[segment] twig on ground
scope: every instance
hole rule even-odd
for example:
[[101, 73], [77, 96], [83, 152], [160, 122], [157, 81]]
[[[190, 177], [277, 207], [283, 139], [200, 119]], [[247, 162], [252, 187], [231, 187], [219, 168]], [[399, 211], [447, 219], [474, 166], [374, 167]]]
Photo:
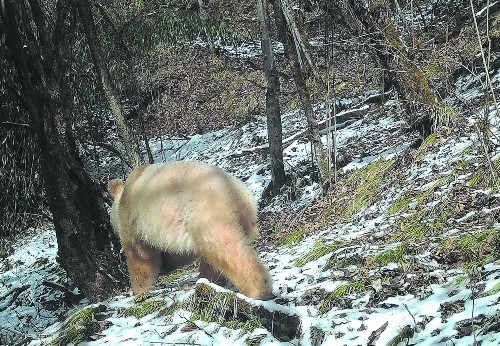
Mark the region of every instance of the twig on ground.
[[375, 330], [371, 333], [368, 339], [368, 345], [374, 345], [382, 333], [383, 332], [384, 332], [387, 327], [389, 323], [386, 321], [382, 326]]
[[[318, 123], [319, 129], [320, 129], [319, 134], [324, 135], [333, 130], [333, 127], [336, 129], [341, 129], [350, 125], [358, 119], [362, 118], [366, 112], [368, 107], [367, 106], [356, 109], [337, 115], [338, 121], [343, 121], [342, 123], [338, 123], [335, 125], [327, 129], [328, 122], [330, 119], [325, 120]], [[235, 158], [255, 153], [266, 152], [269, 148], [267, 143], [262, 145], [247, 149], [243, 149], [238, 152], [230, 154], [225, 158]], [[285, 149], [290, 145], [296, 140], [300, 138], [305, 137], [309, 135], [309, 129], [306, 129], [287, 138], [283, 140], [283, 149]]]
[[12, 296], [9, 301], [9, 302], [6, 303], [4, 307], [0, 308], [0, 311], [6, 310], [17, 298], [20, 294], [27, 290], [30, 286], [31, 285], [22, 285], [24, 286], [16, 287], [7, 294], [3, 296], [5, 297], [11, 294], [12, 292]]
[[5, 330], [13, 334], [23, 337], [23, 338], [19, 344], [24, 344], [32, 340], [39, 339], [39, 337], [35, 335], [31, 334], [24, 333], [16, 330], [12, 328], [0, 325], [0, 330]]
[[215, 339], [214, 336], [209, 333], [203, 328], [199, 326], [192, 321], [185, 317], [186, 316], [180, 316], [184, 319], [189, 323], [193, 325], [198, 329], [202, 331], [207, 335], [213, 339]]
[[407, 305], [408, 304], [403, 303], [402, 305], [403, 305], [412, 318], [416, 328], [418, 327], [417, 324], [416, 320], [413, 314], [409, 309]]

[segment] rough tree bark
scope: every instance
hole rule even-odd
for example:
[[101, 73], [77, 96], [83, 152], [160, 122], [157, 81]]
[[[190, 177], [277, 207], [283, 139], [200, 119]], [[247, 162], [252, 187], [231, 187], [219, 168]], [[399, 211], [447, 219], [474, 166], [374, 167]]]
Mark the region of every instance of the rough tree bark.
[[327, 151], [322, 143], [318, 125], [311, 102], [309, 89], [305, 72], [306, 64], [312, 68], [312, 65], [305, 49], [301, 35], [296, 25], [289, 24], [293, 19], [293, 15], [291, 12], [291, 8], [288, 2], [283, 0], [272, 0], [274, 11], [276, 24], [280, 38], [284, 45], [286, 55], [290, 58], [291, 62], [294, 80], [297, 88], [301, 104], [304, 109], [310, 132], [310, 140], [313, 146], [315, 158], [319, 171], [319, 178], [325, 193], [328, 188], [330, 169], [328, 162]]
[[270, 35], [270, 28], [268, 12], [268, 0], [257, 0], [257, 9], [261, 30], [261, 44], [263, 59], [263, 67], [267, 82], [266, 101], [267, 128], [268, 132], [269, 153], [270, 157], [272, 177], [271, 182], [271, 195], [274, 196], [279, 194], [281, 186], [285, 184], [285, 176], [283, 158], [282, 133], [281, 115], [279, 101], [280, 86], [279, 79], [275, 64]]
[[41, 172], [43, 176], [50, 209], [52, 213], [58, 242], [58, 260], [73, 281], [90, 301], [94, 302], [109, 297], [115, 289], [119, 289], [125, 287], [124, 265], [119, 254], [120, 245], [111, 227], [101, 192], [86, 173], [76, 151], [76, 145], [71, 128], [71, 110], [68, 105], [73, 96], [67, 82], [67, 77], [71, 60], [70, 48], [74, 43], [74, 33], [76, 29], [76, 11], [71, 0], [59, 0], [56, 5], [55, 23], [53, 29], [45, 20], [50, 17], [43, 13], [40, 2], [36, 0], [29, 0], [29, 4], [22, 12], [19, 7], [27, 4], [13, 0], [0, 0], [1, 29], [6, 35], [6, 45], [9, 52], [8, 57], [15, 66], [26, 107], [29, 113], [36, 135], [41, 157]]
[[99, 78], [112, 113], [117, 125], [118, 133], [125, 148], [125, 152], [128, 160], [128, 164], [134, 169], [145, 162], [141, 155], [137, 140], [134, 137], [123, 115], [122, 107], [119, 101], [114, 87], [112, 83], [109, 71], [103, 57], [100, 43], [91, 10], [88, 0], [80, 0], [76, 2], [87, 40], [96, 72]]

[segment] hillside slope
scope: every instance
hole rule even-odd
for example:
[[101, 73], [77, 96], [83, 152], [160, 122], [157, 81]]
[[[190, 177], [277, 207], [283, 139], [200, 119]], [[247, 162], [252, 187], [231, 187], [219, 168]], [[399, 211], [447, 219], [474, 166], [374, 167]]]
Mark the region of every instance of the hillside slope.
[[[338, 152], [345, 157], [338, 181], [327, 196], [320, 197], [319, 187], [311, 182], [307, 168], [310, 146], [302, 137], [291, 141], [284, 152], [289, 172], [296, 184], [262, 208], [263, 239], [259, 243], [259, 249], [272, 274], [274, 299], [267, 302], [253, 301], [231, 291], [231, 287], [221, 288], [200, 279], [194, 288], [197, 273], [192, 267], [163, 278], [157, 290], [137, 298], [118, 296], [95, 306], [77, 305], [69, 318], [41, 332], [40, 328], [69, 313], [45, 314], [48, 289], [39, 273], [49, 263], [54, 263], [56, 240], [51, 229], [20, 247], [7, 261], [11, 267], [0, 275], [2, 297], [15, 299], [19, 304], [2, 305], [0, 325], [23, 332], [32, 345], [49, 343], [66, 344], [70, 342], [93, 345], [110, 344], [200, 344], [204, 345], [239, 344], [262, 345], [288, 343], [305, 345], [336, 344], [357, 345], [438, 344], [442, 343], [496, 345], [500, 340], [500, 289], [499, 234], [500, 196], [498, 176], [500, 162], [499, 117], [494, 106], [463, 115], [466, 122], [462, 129], [441, 128], [414, 150], [418, 135], [407, 130], [398, 118], [397, 101], [391, 100], [382, 105], [366, 105], [345, 99], [358, 116], [337, 131]], [[261, 197], [270, 175], [266, 161], [261, 159], [265, 144], [265, 118], [261, 118], [238, 129], [226, 129], [181, 140], [161, 139], [151, 143], [158, 161], [178, 159], [206, 161], [222, 167], [243, 179], [257, 197]], [[304, 123], [300, 111], [284, 114], [284, 132], [290, 137], [301, 131]], [[475, 129], [487, 112], [491, 125], [488, 138]], [[55, 267], [49, 271], [54, 282], [65, 280]], [[477, 89], [458, 90], [475, 98], [482, 96]], [[323, 103], [315, 107], [320, 115], [324, 109]], [[11, 340], [19, 340], [18, 334], [10, 334]], [[27, 259], [36, 251], [36, 261]], [[493, 80], [498, 88], [499, 78], [497, 74]]]
[[[260, 202], [261, 238], [255, 245], [273, 276], [273, 299], [265, 302], [251, 300], [234, 291], [233, 286], [219, 287], [198, 278], [195, 267], [188, 267], [160, 279], [155, 290], [137, 297], [122, 294], [98, 304], [88, 305], [56, 262], [57, 244], [53, 228], [32, 229], [10, 257], [0, 260], [0, 344], [163, 345], [195, 344], [202, 345], [450, 345], [498, 345], [500, 341], [500, 119], [498, 108], [484, 92], [481, 56], [473, 54], [475, 32], [470, 28], [462, 31], [457, 29], [426, 63], [426, 75], [445, 98], [440, 125], [430, 137], [422, 139], [401, 120], [401, 105], [393, 94], [382, 104], [372, 102], [375, 91], [353, 96], [354, 90], [364, 90], [369, 83], [353, 86], [359, 80], [348, 66], [358, 64], [358, 60], [339, 59], [338, 94], [347, 97], [337, 100], [344, 110], [338, 116], [343, 119], [336, 132], [338, 176], [327, 195], [321, 197], [321, 188], [314, 181], [315, 170], [311, 166], [311, 145], [303, 135], [307, 125], [302, 111], [296, 108], [283, 114], [285, 165], [290, 182], [277, 197], [270, 199], [264, 195], [270, 176], [267, 154], [267, 127], [262, 112], [262, 75], [235, 79], [239, 71], [231, 65], [231, 74], [219, 70], [220, 62], [208, 61], [210, 74], [203, 67], [196, 70], [210, 80], [219, 78], [217, 87], [205, 90], [195, 82], [184, 90], [179, 101], [166, 98], [164, 103], [151, 105], [151, 113], [159, 117], [150, 123], [161, 133], [169, 128], [205, 130], [219, 130], [172, 140], [175, 131], [149, 142], [156, 161], [191, 160], [208, 162], [223, 168], [242, 179]], [[198, 67], [198, 60], [185, 56], [176, 60], [178, 65], [158, 71], [158, 84], [182, 69], [187, 61]], [[491, 80], [498, 100], [500, 87], [500, 53], [492, 49]], [[221, 129], [219, 125], [229, 123], [218, 106], [231, 115], [240, 115], [247, 123]], [[191, 112], [191, 118], [185, 118], [185, 95], [190, 96], [189, 106], [208, 109], [206, 114]], [[469, 64], [456, 68], [463, 47], [460, 40], [468, 43]], [[119, 161], [107, 156], [102, 172], [118, 172]], [[314, 107], [320, 120], [326, 119], [326, 105], [320, 101]], [[144, 82], [155, 87], [154, 78], [145, 74]], [[292, 92], [285, 101], [296, 105]], [[166, 114], [174, 114], [177, 118], [166, 120]], [[236, 90], [220, 95], [223, 88]], [[201, 49], [192, 54], [204, 56]], [[325, 145], [332, 143], [323, 135]], [[495, 17], [497, 30], [500, 17]], [[364, 54], [356, 57], [363, 62]]]

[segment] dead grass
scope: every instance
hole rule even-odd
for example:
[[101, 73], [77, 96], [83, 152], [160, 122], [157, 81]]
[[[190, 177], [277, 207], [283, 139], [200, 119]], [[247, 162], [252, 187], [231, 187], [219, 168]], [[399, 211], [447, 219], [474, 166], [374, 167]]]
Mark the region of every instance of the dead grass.
[[241, 69], [234, 63], [216, 55], [211, 55], [202, 48], [191, 48], [184, 47], [176, 49], [165, 49], [159, 57], [155, 67], [146, 70], [138, 77], [144, 93], [150, 93], [158, 95], [146, 110], [145, 121], [148, 132], [152, 135], [163, 134], [182, 134], [187, 135], [206, 132], [245, 122], [264, 112], [265, 81], [262, 72], [249, 69]]

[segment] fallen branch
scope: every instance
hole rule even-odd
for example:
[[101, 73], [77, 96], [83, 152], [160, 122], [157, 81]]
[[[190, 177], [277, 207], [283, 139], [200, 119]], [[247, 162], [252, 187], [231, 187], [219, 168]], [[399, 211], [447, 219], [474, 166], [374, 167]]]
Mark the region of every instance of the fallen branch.
[[72, 304], [78, 302], [83, 298], [83, 294], [76, 294], [72, 291], [66, 287], [60, 284], [44, 280], [42, 283], [42, 285], [52, 288], [56, 289], [64, 293], [64, 300]]
[[213, 339], [215, 339], [214, 336], [209, 333], [203, 328], [199, 326], [195, 323], [184, 316], [180, 316], [184, 319], [191, 325], [195, 327], [197, 329], [202, 331], [208, 336]]
[[12, 296], [8, 302], [6, 303], [4, 307], [0, 308], [0, 312], [7, 309], [11, 304], [13, 304], [20, 294], [27, 290], [30, 286], [31, 285], [22, 285], [24, 286], [17, 287], [12, 290], [5, 295], [3, 296], [6, 297], [11, 294], [12, 294]]
[[389, 323], [387, 322], [386, 321], [383, 325], [371, 333], [368, 339], [368, 345], [375, 345], [375, 343], [378, 339], [380, 336], [382, 332], [384, 332], [387, 327]]
[[342, 129], [352, 124], [358, 120], [356, 119], [352, 119], [344, 122], [343, 123], [334, 125], [319, 131], [320, 135], [325, 135], [336, 130]]
[[42, 284], [48, 287], [57, 289], [65, 293], [72, 294], [74, 295], [74, 293], [64, 286], [60, 284], [48, 281], [43, 281]]
[[32, 129], [31, 125], [25, 123], [21, 123], [6, 121], [2, 122], [0, 122], [1, 127], [2, 126], [9, 127], [25, 128], [26, 129], [32, 130]]
[[372, 94], [366, 97], [362, 102], [362, 103], [366, 104], [381, 103], [384, 101], [391, 95], [392, 91], [385, 92], [381, 91], [378, 93]]
[[476, 18], [479, 20], [483, 20], [487, 19], [489, 14], [493, 14], [498, 12], [500, 9], [500, 1], [496, 1], [488, 5], [476, 13]]
[[407, 304], [402, 303], [404, 304], [401, 305], [403, 305], [412, 318], [414, 323], [416, 329], [418, 326], [418, 325], [415, 318], [414, 314], [412, 313], [407, 305]]
[[[364, 116], [369, 107], [367, 105], [360, 108], [342, 112], [337, 115], [337, 124], [328, 128], [328, 124], [332, 122], [332, 118], [324, 120], [318, 123], [319, 131], [320, 135], [324, 135], [336, 129], [340, 129], [345, 128]], [[237, 152], [231, 154], [225, 157], [227, 158], [236, 158], [251, 154], [264, 153], [269, 150], [268, 144], [264, 144], [262, 145], [247, 149], [242, 149]], [[283, 150], [296, 140], [300, 138], [309, 136], [310, 133], [309, 128], [303, 131], [295, 134], [283, 140]]]
[[[328, 124], [332, 122], [332, 118], [324, 120], [318, 123], [319, 133], [322, 135], [328, 134], [329, 130], [332, 131], [335, 129], [340, 129], [345, 128], [364, 116], [365, 112], [368, 108], [368, 106], [364, 106], [364, 107], [357, 109], [350, 110], [345, 112], [342, 112], [337, 115], [336, 125], [329, 127], [328, 128]], [[309, 136], [310, 132], [308, 129], [289, 137], [283, 141], [284, 148], [291, 144], [291, 143], [299, 138], [305, 137]]]
[[20, 345], [24, 344], [23, 345], [30, 341], [40, 338], [36, 336], [36, 335], [24, 333], [16, 330], [9, 327], [4, 326], [0, 325], [0, 330], [5, 330], [13, 334], [23, 337], [23, 338], [20, 342], [16, 343]]

